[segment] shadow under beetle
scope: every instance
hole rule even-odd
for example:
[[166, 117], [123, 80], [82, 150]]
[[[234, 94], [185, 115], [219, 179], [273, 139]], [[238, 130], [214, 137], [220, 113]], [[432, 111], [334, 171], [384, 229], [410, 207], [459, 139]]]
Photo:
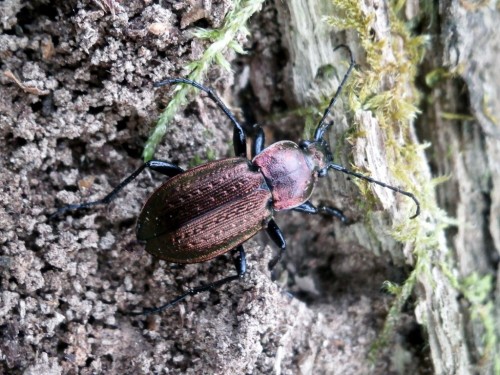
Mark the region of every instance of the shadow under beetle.
[[170, 177], [147, 200], [138, 218], [136, 231], [138, 240], [146, 243], [146, 251], [159, 258], [173, 263], [189, 263], [204, 262], [229, 251], [236, 255], [235, 262], [237, 274], [190, 290], [163, 305], [136, 314], [159, 312], [184, 300], [187, 296], [210, 290], [243, 277], [246, 271], [246, 257], [242, 244], [262, 229], [266, 229], [271, 239], [280, 248], [280, 252], [269, 264], [269, 270], [275, 266], [285, 251], [286, 243], [282, 233], [273, 218], [273, 212], [288, 209], [310, 214], [324, 214], [336, 217], [346, 223], [346, 219], [341, 211], [333, 207], [323, 206], [315, 207], [309, 200], [317, 179], [327, 175], [328, 170], [333, 169], [369, 181], [410, 197], [416, 204], [416, 212], [413, 218], [420, 214], [420, 204], [413, 194], [349, 170], [335, 163], [324, 135], [332, 124], [326, 120], [355, 64], [351, 51], [346, 45], [336, 47], [346, 49], [350, 57], [350, 65], [323, 116], [316, 128], [313, 140], [301, 141], [298, 145], [290, 141], [281, 141], [264, 148], [264, 131], [259, 127], [253, 142], [251, 160], [247, 156], [245, 131], [219, 97], [210, 89], [190, 80], [178, 78], [155, 83], [155, 87], [179, 83], [188, 84], [205, 92], [225, 114], [234, 126], [233, 140], [236, 157], [210, 162], [186, 171], [166, 161], [152, 160], [145, 163], [117, 186], [114, 190], [101, 200], [65, 206], [58, 210], [53, 216], [69, 210], [80, 209], [111, 202], [124, 187], [147, 168]]

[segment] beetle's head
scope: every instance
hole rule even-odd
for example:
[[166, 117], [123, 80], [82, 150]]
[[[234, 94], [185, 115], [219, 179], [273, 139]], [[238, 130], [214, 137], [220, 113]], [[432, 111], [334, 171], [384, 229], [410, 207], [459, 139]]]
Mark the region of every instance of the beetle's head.
[[318, 141], [314, 141], [304, 140], [299, 143], [299, 146], [303, 151], [310, 159], [315, 171], [317, 172], [319, 177], [325, 176], [327, 172], [327, 165], [333, 161], [332, 154], [330, 148], [328, 144], [323, 138]]

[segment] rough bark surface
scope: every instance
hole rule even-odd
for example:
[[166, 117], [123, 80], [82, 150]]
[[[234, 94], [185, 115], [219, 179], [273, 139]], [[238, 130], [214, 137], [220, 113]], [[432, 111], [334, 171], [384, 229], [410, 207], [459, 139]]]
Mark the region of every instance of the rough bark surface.
[[[429, 109], [426, 113], [434, 127], [426, 125], [419, 127], [424, 137], [433, 143], [433, 151], [430, 160], [436, 175], [451, 175], [450, 180], [438, 189], [438, 201], [457, 221], [457, 226], [448, 232], [448, 244], [457, 263], [457, 276], [464, 278], [476, 273], [479, 277], [492, 276], [491, 289], [483, 302], [483, 307], [492, 304], [493, 332], [487, 332], [466, 301], [460, 301], [460, 311], [464, 324], [462, 341], [466, 346], [470, 372], [487, 373], [500, 373], [499, 344], [500, 333], [498, 324], [499, 308], [499, 294], [500, 214], [500, 156], [500, 99], [498, 95], [500, 88], [500, 76], [496, 67], [499, 56], [500, 38], [498, 27], [500, 16], [493, 3], [478, 4], [458, 1], [442, 1], [437, 9], [440, 21], [439, 38], [439, 53], [429, 54], [429, 60], [434, 67], [444, 67], [457, 74], [454, 78], [439, 84], [431, 94]], [[434, 350], [435, 362], [438, 370], [444, 374], [450, 368], [445, 365], [451, 362], [449, 357], [439, 353], [439, 347]], [[441, 113], [452, 113], [470, 115], [470, 117], [454, 121], [446, 120]], [[484, 343], [496, 335], [496, 342], [486, 351]], [[450, 336], [451, 326], [440, 334]]]
[[[402, 245], [388, 234], [392, 223], [402, 220], [413, 208], [405, 199], [383, 189], [372, 189], [380, 207], [366, 221], [358, 188], [343, 175], [333, 175], [320, 183], [312, 200], [341, 207], [352, 222], [348, 227], [328, 218], [289, 213], [276, 215], [288, 242], [287, 257], [272, 279], [266, 267], [276, 247], [263, 235], [246, 243], [249, 272], [243, 281], [192, 298], [157, 316], [130, 316], [127, 312], [161, 304], [187, 289], [234, 273], [229, 256], [198, 265], [177, 266], [153, 259], [135, 239], [135, 220], [146, 197], [163, 179], [151, 172], [142, 175], [109, 206], [46, 220], [56, 206], [100, 198], [139, 165], [143, 144], [169, 95], [167, 89], [153, 90], [151, 82], [187, 73], [182, 69], [209, 45], [192, 37], [194, 27], [220, 27], [231, 1], [183, 1], [154, 3], [150, 1], [32, 1], [8, 0], [0, 4], [0, 150], [0, 373], [19, 374], [171, 373], [176, 374], [383, 374], [416, 373], [460, 374], [494, 372], [482, 340], [485, 331], [439, 265], [452, 257], [456, 276], [497, 274], [500, 245], [500, 204], [499, 81], [494, 65], [498, 57], [498, 13], [485, 6], [470, 7], [465, 1], [442, 1], [436, 11], [437, 20], [425, 69], [444, 66], [459, 73], [459, 77], [428, 90], [424, 111], [410, 132], [414, 141], [432, 141], [431, 151], [418, 157], [422, 176], [450, 174], [450, 180], [438, 188], [436, 202], [459, 221], [457, 226], [438, 235], [431, 271], [420, 275], [413, 302], [399, 315], [392, 338], [373, 362], [368, 355], [383, 327], [393, 297], [380, 291], [384, 280], [403, 283], [415, 261], [411, 241]], [[271, 1], [250, 21], [249, 55], [238, 60], [236, 76], [214, 66], [205, 80], [251, 124], [256, 121], [264, 125], [269, 142], [286, 138], [297, 141], [303, 130], [301, 119], [287, 111], [332, 94], [346, 67], [346, 55], [332, 50], [340, 42], [351, 46], [361, 69], [367, 69], [356, 33], [338, 33], [325, 26], [322, 17], [334, 11], [330, 1]], [[228, 156], [231, 125], [214, 105], [200, 94], [176, 117], [155, 157], [189, 167], [193, 159]], [[384, 136], [371, 112], [346, 113], [341, 100], [335, 108], [335, 125], [329, 136], [339, 163], [378, 172], [372, 176], [397, 185], [385, 163]], [[374, 38], [390, 38], [386, 3], [366, 1], [364, 11], [375, 15]], [[349, 147], [340, 139], [354, 120], [368, 131]], [[452, 122], [443, 119], [442, 112], [469, 114], [473, 119]], [[424, 211], [419, 219], [424, 227], [433, 227], [437, 220]], [[419, 12], [418, 2], [407, 2], [408, 18]], [[322, 71], [334, 66], [335, 76], [325, 80]], [[500, 301], [498, 284], [490, 299]], [[487, 47], [477, 49], [477, 40], [483, 40]]]

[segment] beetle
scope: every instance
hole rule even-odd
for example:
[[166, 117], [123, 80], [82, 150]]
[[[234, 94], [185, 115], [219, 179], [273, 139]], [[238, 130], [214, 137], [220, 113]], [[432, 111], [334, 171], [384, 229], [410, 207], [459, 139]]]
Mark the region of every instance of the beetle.
[[246, 147], [246, 133], [235, 117], [213, 90], [198, 83], [184, 78], [167, 79], [153, 85], [157, 87], [174, 84], [188, 84], [206, 93], [225, 114], [234, 126], [233, 139], [235, 157], [209, 162], [186, 171], [179, 167], [166, 161], [152, 160], [145, 163], [123, 181], [112, 191], [100, 200], [65, 206], [56, 211], [52, 216], [68, 211], [110, 203], [120, 191], [146, 168], [162, 174], [170, 178], [156, 189], [144, 204], [137, 221], [136, 232], [138, 240], [145, 243], [145, 250], [158, 258], [175, 263], [191, 263], [204, 262], [230, 251], [235, 255], [236, 274], [205, 285], [190, 289], [176, 298], [159, 307], [148, 309], [136, 314], [159, 312], [180, 302], [188, 296], [211, 290], [243, 277], [246, 272], [246, 258], [243, 243], [262, 229], [266, 229], [270, 237], [280, 250], [268, 265], [270, 270], [278, 263], [286, 249], [286, 240], [272, 216], [277, 211], [292, 210], [310, 214], [324, 214], [336, 217], [346, 223], [346, 218], [339, 209], [327, 206], [314, 206], [309, 200], [318, 179], [327, 175], [330, 169], [380, 185], [411, 198], [416, 204], [415, 218], [420, 212], [420, 203], [413, 194], [347, 169], [333, 162], [333, 157], [324, 135], [333, 123], [326, 121], [355, 64], [351, 50], [343, 44], [335, 48], [345, 48], [350, 57], [350, 65], [315, 130], [314, 138], [296, 143], [289, 141], [280, 141], [265, 147], [264, 131], [259, 126], [253, 141], [250, 158], [248, 158]]

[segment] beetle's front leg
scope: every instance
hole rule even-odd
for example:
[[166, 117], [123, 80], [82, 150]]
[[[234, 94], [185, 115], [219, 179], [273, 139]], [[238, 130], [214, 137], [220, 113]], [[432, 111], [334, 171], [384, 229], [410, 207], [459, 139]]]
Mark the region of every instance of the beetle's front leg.
[[189, 296], [193, 296], [200, 293], [212, 290], [235, 280], [243, 278], [246, 272], [247, 265], [246, 264], [246, 255], [243, 246], [241, 245], [231, 251], [232, 255], [238, 253], [238, 256], [233, 260], [236, 268], [237, 274], [222, 279], [209, 284], [190, 289], [186, 292], [161, 306], [155, 308], [145, 309], [141, 312], [134, 312], [128, 314], [132, 315], [140, 315], [144, 314], [147, 315], [160, 312], [175, 305], [184, 300]]
[[108, 204], [115, 199], [117, 195], [120, 191], [140, 174], [143, 170], [147, 168], [163, 174], [167, 176], [172, 177], [181, 173], [185, 170], [173, 164], [164, 161], [156, 160], [150, 160], [141, 166], [125, 179], [108, 194], [103, 198], [99, 200], [64, 206], [49, 216], [49, 220], [67, 211], [81, 209], [103, 204]]
[[348, 220], [341, 210], [334, 207], [328, 206], [323, 205], [316, 207], [309, 201], [306, 202], [299, 206], [292, 209], [293, 210], [299, 212], [311, 214], [318, 214], [318, 213], [329, 216], [337, 217], [344, 224], [349, 224]]
[[269, 270], [272, 270], [280, 260], [286, 250], [286, 242], [284, 237], [280, 229], [277, 225], [273, 219], [271, 219], [268, 224], [267, 231], [270, 237], [276, 244], [280, 249], [278, 255], [271, 260], [268, 265]]
[[246, 134], [243, 128], [236, 119], [234, 115], [211, 88], [202, 85], [194, 81], [183, 78], [171, 78], [153, 84], [154, 87], [160, 87], [169, 84], [181, 83], [188, 84], [208, 94], [209, 98], [223, 111], [233, 124], [234, 129], [233, 132], [233, 143], [235, 156], [240, 157], [247, 157], [246, 146]]
[[265, 134], [261, 126], [257, 124], [257, 131], [252, 143], [252, 159], [259, 154], [260, 154], [265, 147]]

